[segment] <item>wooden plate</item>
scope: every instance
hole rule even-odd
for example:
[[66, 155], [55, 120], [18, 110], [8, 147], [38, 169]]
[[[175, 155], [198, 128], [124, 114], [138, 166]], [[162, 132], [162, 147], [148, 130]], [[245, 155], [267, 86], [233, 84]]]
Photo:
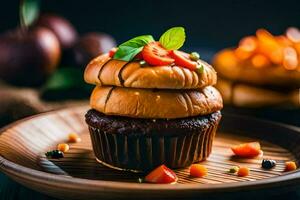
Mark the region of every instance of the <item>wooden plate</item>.
[[[299, 128], [235, 115], [223, 114], [223, 118], [213, 146], [213, 151], [208, 160], [202, 163], [208, 167], [208, 175], [204, 178], [193, 178], [189, 176], [188, 169], [176, 170], [179, 180], [178, 184], [166, 185], [139, 183], [140, 178], [144, 175], [112, 170], [101, 165], [95, 161], [91, 146], [90, 139], [84, 119], [84, 115], [89, 107], [77, 107], [66, 109], [38, 115], [16, 122], [3, 129], [0, 134], [0, 169], [14, 180], [28, 187], [49, 195], [61, 198], [82, 199], [117, 198], [148, 198], [155, 199], [159, 198], [168, 199], [188, 198], [232, 195], [239, 191], [239, 195], [244, 194], [251, 195], [263, 190], [265, 193], [270, 190], [279, 192], [283, 190], [290, 189], [300, 183], [300, 170], [288, 173], [284, 172], [284, 161], [295, 160], [299, 165], [300, 155], [300, 132]], [[261, 141], [264, 157], [278, 160], [275, 168], [271, 170], [262, 170], [261, 165], [262, 157], [251, 159], [240, 159], [233, 157], [230, 149], [232, 145], [255, 140]], [[59, 143], [65, 141], [70, 132], [75, 132], [81, 134], [82, 142], [71, 145], [70, 151], [66, 153], [64, 158], [58, 160], [52, 159], [48, 160], [43, 154], [47, 151], [53, 149]], [[251, 170], [250, 176], [241, 178], [226, 172], [233, 165], [248, 166]]]

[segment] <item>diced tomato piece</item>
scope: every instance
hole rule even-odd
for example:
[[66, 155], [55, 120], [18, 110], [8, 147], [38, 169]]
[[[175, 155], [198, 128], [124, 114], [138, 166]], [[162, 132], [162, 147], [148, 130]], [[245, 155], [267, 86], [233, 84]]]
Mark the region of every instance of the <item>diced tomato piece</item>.
[[240, 177], [244, 177], [249, 175], [250, 171], [248, 167], [240, 167], [237, 173], [238, 176]]
[[81, 139], [78, 135], [77, 133], [70, 133], [68, 136], [68, 142], [73, 143], [80, 142], [81, 140]]
[[242, 157], [246, 157], [248, 158], [255, 157], [261, 154], [261, 150], [260, 143], [258, 142], [249, 142], [251, 143], [246, 143], [235, 146], [231, 148], [235, 155]]
[[292, 171], [297, 169], [297, 167], [296, 163], [292, 161], [287, 161], [289, 162], [285, 162], [285, 171]]
[[174, 59], [169, 56], [169, 51], [168, 51], [161, 46], [159, 42], [151, 42], [144, 46], [144, 47], [142, 51], [142, 56], [145, 61], [151, 65], [157, 66], [161, 66], [168, 65], [174, 63]]
[[172, 170], [168, 168], [165, 165], [161, 165], [149, 173], [145, 178], [146, 181], [152, 183], [172, 183], [177, 182], [177, 178], [178, 179], [176, 175]]
[[175, 63], [176, 65], [187, 68], [193, 71], [196, 70], [197, 64], [197, 62], [193, 61], [189, 58], [189, 54], [186, 53], [181, 51], [176, 50], [172, 50], [170, 54], [173, 59], [174, 57]]
[[202, 177], [206, 175], [207, 175], [207, 168], [204, 166], [200, 164], [192, 164], [190, 167], [190, 175], [194, 177]]
[[109, 51], [109, 56], [112, 58], [118, 49], [118, 48], [115, 47], [113, 48]]

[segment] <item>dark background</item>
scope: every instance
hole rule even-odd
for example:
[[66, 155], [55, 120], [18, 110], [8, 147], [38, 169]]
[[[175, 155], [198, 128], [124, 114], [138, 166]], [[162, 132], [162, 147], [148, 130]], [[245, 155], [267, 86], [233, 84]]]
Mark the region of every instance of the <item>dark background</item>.
[[[174, 26], [185, 26], [187, 34], [186, 48], [207, 48], [216, 49], [237, 44], [238, 40], [245, 35], [253, 34], [257, 28], [263, 27], [275, 34], [283, 33], [287, 27], [292, 26], [300, 27], [300, 1], [294, 0], [277, 1], [265, 0], [229, 0], [225, 1], [211, 0], [207, 1], [199, 0], [174, 0], [170, 1], [154, 0], [65, 0], [41, 0], [42, 4], [42, 10], [57, 13], [63, 15], [73, 23], [80, 33], [91, 31], [101, 31], [109, 33], [116, 38], [119, 43], [136, 35], [147, 34], [152, 34], [157, 37], [168, 28]], [[2, 1], [0, 11], [0, 32], [13, 28], [18, 25], [18, 0]]]

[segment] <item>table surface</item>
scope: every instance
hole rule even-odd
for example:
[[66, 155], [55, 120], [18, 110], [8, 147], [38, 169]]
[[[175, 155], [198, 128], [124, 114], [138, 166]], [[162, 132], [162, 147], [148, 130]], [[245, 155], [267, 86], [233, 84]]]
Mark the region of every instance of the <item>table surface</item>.
[[[231, 113], [239, 114], [248, 115], [260, 118], [292, 124], [296, 126], [300, 127], [300, 110], [280, 109], [239, 109], [227, 106], [224, 110], [224, 112]], [[0, 172], [0, 200], [42, 200], [55, 200], [55, 198], [52, 198], [35, 191], [33, 191], [15, 182], [5, 175]], [[289, 200], [298, 199], [300, 200], [300, 190], [294, 191], [287, 193], [269, 197], [263, 196], [258, 196], [257, 199], [265, 199], [263, 200], [270, 199], [284, 199], [289, 198]]]

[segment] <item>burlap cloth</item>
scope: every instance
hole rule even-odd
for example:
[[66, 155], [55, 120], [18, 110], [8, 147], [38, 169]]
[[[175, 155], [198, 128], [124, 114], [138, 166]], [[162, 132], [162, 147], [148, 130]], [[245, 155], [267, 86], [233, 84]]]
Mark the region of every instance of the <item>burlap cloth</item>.
[[1, 127], [7, 124], [22, 118], [32, 115], [61, 108], [64, 108], [78, 105], [88, 105], [88, 98], [83, 100], [71, 100], [49, 101], [45, 101], [40, 98], [40, 93], [38, 89], [13, 87], [0, 82], [0, 125]]

